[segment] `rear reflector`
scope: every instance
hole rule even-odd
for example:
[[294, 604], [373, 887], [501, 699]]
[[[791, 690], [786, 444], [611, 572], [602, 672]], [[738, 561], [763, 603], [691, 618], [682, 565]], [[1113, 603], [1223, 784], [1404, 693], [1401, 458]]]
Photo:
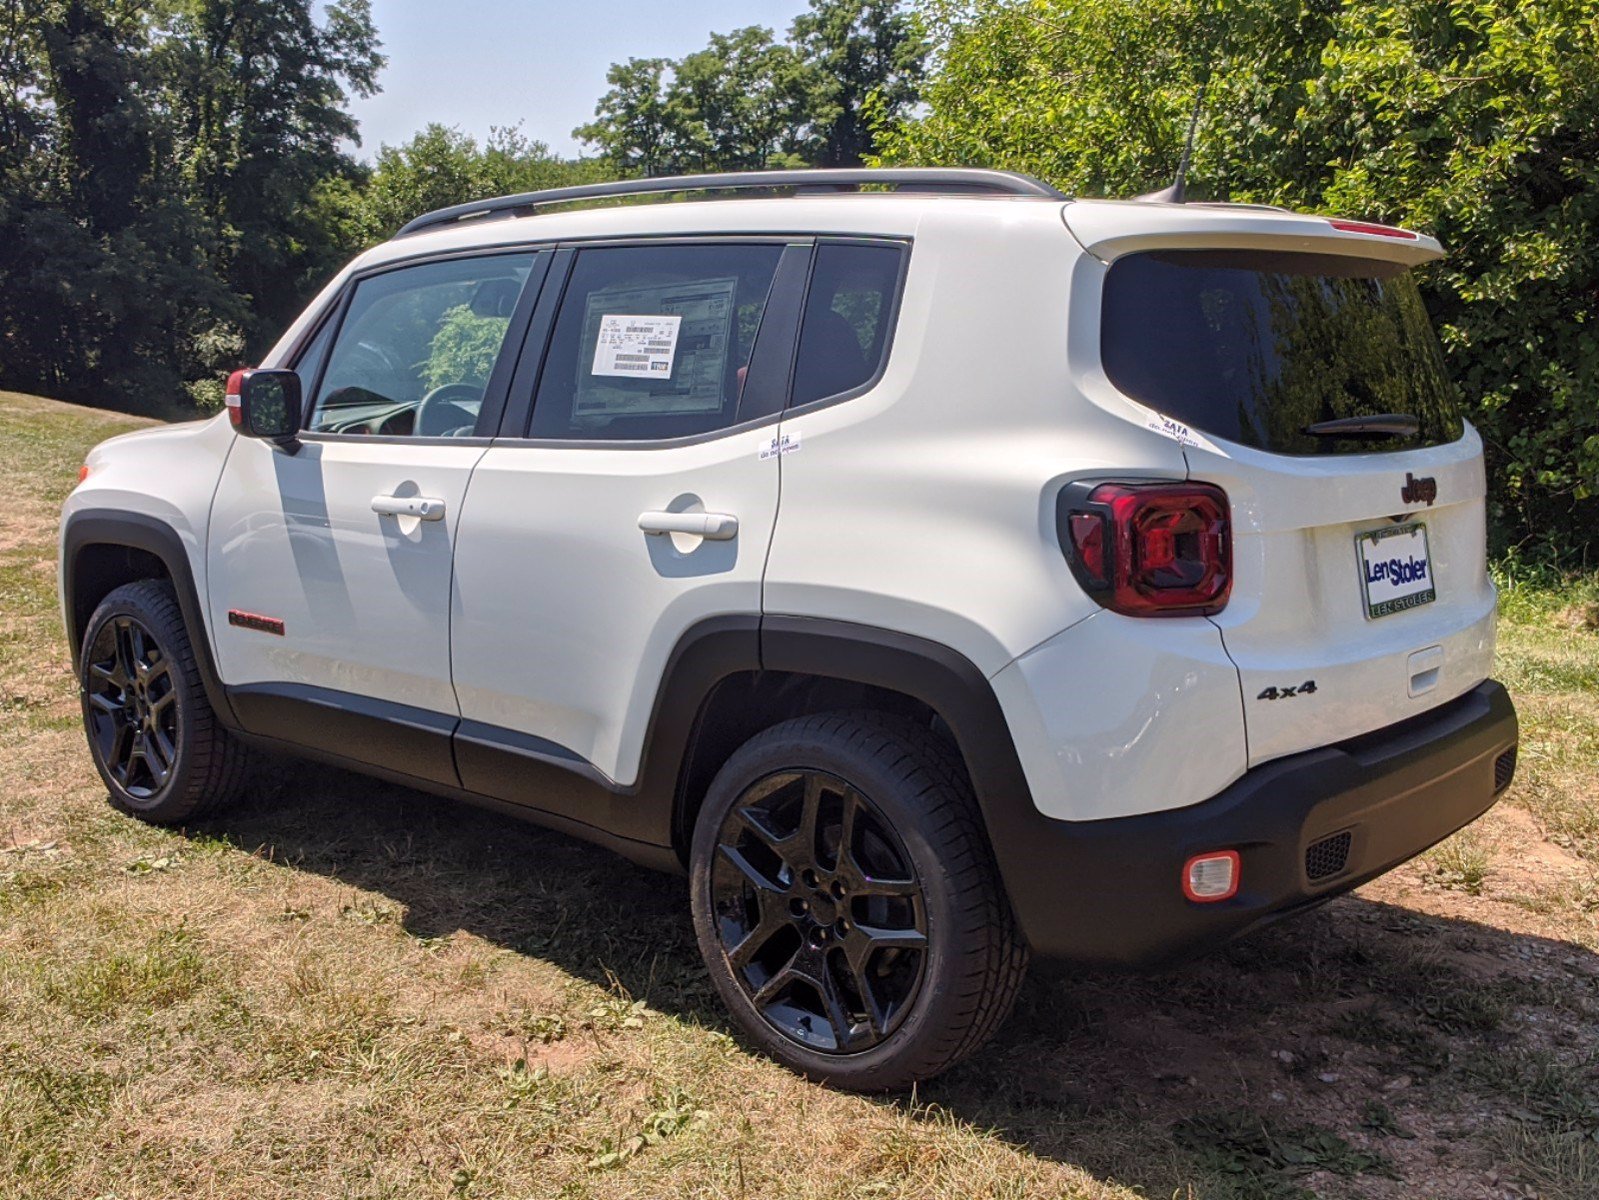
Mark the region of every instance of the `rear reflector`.
[[1228, 850], [1207, 853], [1191, 857], [1184, 865], [1182, 876], [1183, 893], [1188, 900], [1198, 903], [1218, 902], [1233, 897], [1239, 888], [1240, 857], [1237, 851]]
[[1329, 220], [1329, 226], [1343, 232], [1386, 237], [1407, 240], [1418, 240], [1419, 234], [1400, 228], [1365, 222], [1338, 220]]
[[1129, 616], [1186, 616], [1215, 614], [1225, 606], [1230, 591], [1231, 549], [1229, 505], [1225, 493], [1212, 485], [1195, 483], [1086, 483], [1068, 484], [1058, 499], [1057, 526], [1063, 550], [1076, 577], [1087, 593], [1104, 606]]

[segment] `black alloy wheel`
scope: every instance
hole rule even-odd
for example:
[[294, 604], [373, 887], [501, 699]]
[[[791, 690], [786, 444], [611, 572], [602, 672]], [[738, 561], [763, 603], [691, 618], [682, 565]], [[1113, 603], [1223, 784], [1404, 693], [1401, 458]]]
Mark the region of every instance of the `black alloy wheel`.
[[192, 642], [171, 583], [148, 578], [119, 586], [102, 600], [88, 622], [79, 653], [79, 677], [84, 725], [94, 763], [115, 806], [150, 823], [182, 823], [238, 795], [248, 766], [247, 750], [221, 723], [210, 705]]
[[963, 761], [953, 742], [926, 723], [888, 712], [852, 711], [794, 717], [755, 734], [728, 758], [709, 787], [695, 820], [689, 856], [690, 896], [698, 944], [716, 992], [751, 1046], [811, 1079], [863, 1093], [899, 1089], [939, 1074], [981, 1046], [1005, 1019], [1027, 970], [1028, 954], [1003, 889]]
[[85, 688], [90, 735], [101, 763], [114, 782], [130, 796], [141, 801], [153, 798], [169, 783], [178, 759], [181, 738], [175, 681], [170, 663], [153, 632], [132, 615], [119, 614], [100, 626], [85, 658]]
[[927, 911], [917, 873], [899, 837], [868, 799], [846, 781], [822, 770], [801, 770], [768, 775], [744, 791], [721, 824], [710, 881], [718, 935], [735, 979], [767, 1022], [796, 1043], [828, 1053], [853, 1053], [873, 1047], [892, 1034], [913, 1004], [924, 978], [927, 953]]

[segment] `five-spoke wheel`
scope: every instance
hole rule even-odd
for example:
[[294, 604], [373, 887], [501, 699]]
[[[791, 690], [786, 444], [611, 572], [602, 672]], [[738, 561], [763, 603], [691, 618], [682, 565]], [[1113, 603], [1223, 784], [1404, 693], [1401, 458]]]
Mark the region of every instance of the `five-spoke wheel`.
[[935, 1075], [981, 1045], [1005, 1017], [1025, 972], [1027, 953], [997, 878], [970, 786], [955, 748], [924, 723], [880, 713], [815, 715], [786, 721], [750, 738], [719, 771], [698, 814], [691, 851], [691, 896], [699, 945], [721, 999], [750, 1040], [770, 1055], [813, 1078], [856, 1090], [893, 1089]]
[[914, 865], [891, 826], [860, 791], [841, 778], [822, 771], [786, 771], [767, 776], [746, 789], [721, 824], [711, 882], [719, 939], [735, 976], [765, 1019], [796, 1041], [825, 1051], [850, 1053], [876, 1044], [893, 1031], [914, 999], [923, 976], [927, 949], [926, 908]]
[[143, 580], [118, 587], [103, 599], [89, 619], [78, 657], [84, 722], [92, 757], [115, 805], [146, 820], [165, 823], [185, 821], [238, 793], [246, 763], [245, 749], [221, 726], [210, 707], [186, 624], [170, 583], [162, 580]]
[[85, 657], [89, 735], [110, 776], [130, 795], [142, 799], [154, 796], [168, 783], [177, 760], [180, 734], [176, 691], [170, 665], [154, 635], [137, 618], [121, 613], [100, 625]]

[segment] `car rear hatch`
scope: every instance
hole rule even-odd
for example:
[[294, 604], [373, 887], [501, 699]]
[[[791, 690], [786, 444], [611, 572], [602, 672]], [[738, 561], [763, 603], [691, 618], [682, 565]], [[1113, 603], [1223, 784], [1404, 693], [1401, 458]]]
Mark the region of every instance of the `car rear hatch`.
[[1191, 478], [1221, 486], [1230, 498], [1234, 584], [1226, 607], [1213, 618], [1240, 676], [1251, 765], [1388, 726], [1463, 694], [1491, 672], [1495, 598], [1485, 564], [1485, 486], [1480, 439], [1461, 419], [1438, 345], [1409, 269], [1442, 255], [1436, 241], [1407, 231], [1242, 206], [1069, 204], [1066, 223], [1085, 248], [1108, 264], [1101, 317], [1101, 358], [1110, 383], [1159, 418], [1151, 423], [1182, 442]]

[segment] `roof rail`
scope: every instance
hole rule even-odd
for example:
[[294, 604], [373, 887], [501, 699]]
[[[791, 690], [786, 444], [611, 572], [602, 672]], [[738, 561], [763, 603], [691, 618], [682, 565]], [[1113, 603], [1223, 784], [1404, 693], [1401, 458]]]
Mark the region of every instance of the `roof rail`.
[[662, 193], [794, 189], [800, 194], [851, 191], [867, 186], [885, 186], [909, 192], [1027, 196], [1061, 201], [1069, 198], [1049, 184], [1019, 173], [974, 168], [851, 168], [754, 171], [647, 178], [555, 188], [461, 204], [433, 211], [413, 219], [398, 231], [396, 238], [468, 220], [530, 215], [543, 206], [595, 199], [605, 199]]

